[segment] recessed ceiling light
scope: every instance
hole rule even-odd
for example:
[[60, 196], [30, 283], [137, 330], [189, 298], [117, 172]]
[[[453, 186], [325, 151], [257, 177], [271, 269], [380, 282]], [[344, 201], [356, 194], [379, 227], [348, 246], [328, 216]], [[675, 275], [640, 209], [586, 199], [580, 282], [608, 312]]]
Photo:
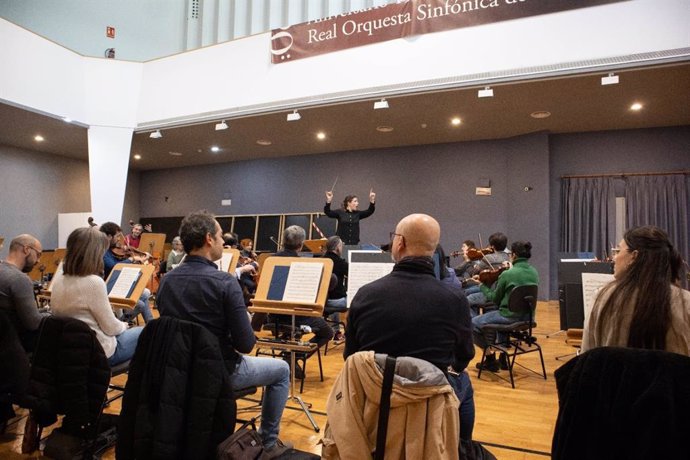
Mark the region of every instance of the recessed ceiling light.
[[220, 150], [221, 149], [217, 146], [212, 146], [210, 150], [215, 153], [219, 152]]
[[393, 131], [394, 129], [393, 127], [389, 126], [379, 126], [375, 129], [378, 131], [384, 133], [388, 133]]
[[634, 111], [638, 111], [642, 109], [643, 107], [642, 103], [636, 102], [630, 106], [630, 110]]
[[271, 141], [267, 139], [260, 139], [256, 141], [256, 144], [264, 146], [267, 146], [272, 145], [272, 141]]
[[452, 125], [457, 126], [461, 124], [462, 122], [462, 120], [458, 117], [456, 117], [452, 119], [451, 122]]
[[320, 132], [315, 136], [320, 140], [324, 140], [326, 138], [326, 134], [324, 132]]
[[136, 160], [140, 160], [142, 158], [140, 154], [136, 154], [132, 157]]
[[551, 113], [547, 111], [535, 111], [530, 114], [531, 117], [537, 119], [542, 119], [547, 118], [551, 116]]
[[428, 125], [425, 123], [423, 123], [419, 126], [424, 129], [427, 128]]
[[183, 154], [181, 152], [169, 151], [169, 154], [172, 156], [182, 156]]
[[44, 141], [44, 137], [40, 135], [36, 135], [34, 138], [35, 141], [40, 142]]

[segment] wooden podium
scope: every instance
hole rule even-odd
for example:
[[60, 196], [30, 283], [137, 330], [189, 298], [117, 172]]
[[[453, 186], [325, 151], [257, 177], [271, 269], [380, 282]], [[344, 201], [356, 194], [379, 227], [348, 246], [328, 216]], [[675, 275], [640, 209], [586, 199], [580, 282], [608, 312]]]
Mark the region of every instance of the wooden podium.
[[[317, 317], [322, 316], [327, 297], [328, 289], [333, 267], [332, 259], [323, 258], [276, 257], [269, 257], [263, 262], [262, 273], [256, 293], [249, 311], [255, 313], [266, 313], [290, 315], [292, 328], [291, 340], [287, 342], [275, 340], [261, 339], [257, 342], [257, 347], [290, 352], [291, 362], [291, 393], [289, 399], [298, 403], [301, 409], [305, 413], [316, 432], [321, 431], [309, 411], [310, 404], [304, 402], [295, 392], [295, 352], [311, 352], [317, 349], [317, 345], [312, 343], [301, 343], [294, 340], [295, 316], [304, 316]], [[313, 300], [304, 298], [298, 301], [284, 299], [291, 298], [295, 295], [294, 287], [298, 287], [300, 280], [310, 287], [316, 287], [316, 293]], [[301, 264], [321, 264], [321, 269], [316, 273], [297, 273], [300, 268], [311, 268]], [[313, 294], [311, 288], [306, 290]], [[287, 408], [298, 409], [288, 405]]]

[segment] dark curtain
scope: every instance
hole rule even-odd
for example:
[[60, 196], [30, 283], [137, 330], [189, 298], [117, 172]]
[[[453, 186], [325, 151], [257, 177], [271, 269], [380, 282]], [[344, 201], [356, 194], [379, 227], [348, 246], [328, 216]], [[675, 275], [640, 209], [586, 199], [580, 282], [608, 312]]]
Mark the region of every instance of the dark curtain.
[[597, 177], [593, 178], [562, 178], [562, 203], [561, 252], [593, 252], [598, 257], [605, 257], [610, 247], [618, 243], [614, 241], [615, 233], [615, 190], [613, 177]]
[[688, 187], [688, 178], [680, 173], [673, 175], [633, 176], [625, 177], [626, 218], [626, 228], [630, 228], [643, 225], [654, 225], [666, 231], [672, 243], [680, 252], [684, 259], [688, 261], [689, 248]]

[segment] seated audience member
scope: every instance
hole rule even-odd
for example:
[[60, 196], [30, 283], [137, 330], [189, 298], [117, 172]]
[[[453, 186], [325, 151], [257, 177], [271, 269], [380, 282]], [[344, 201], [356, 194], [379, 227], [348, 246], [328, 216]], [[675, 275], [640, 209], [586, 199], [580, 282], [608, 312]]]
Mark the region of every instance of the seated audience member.
[[348, 275], [348, 262], [342, 258], [343, 242], [339, 236], [333, 236], [327, 239], [325, 257], [333, 260], [333, 274], [337, 279], [336, 286], [328, 291], [328, 296], [324, 311], [324, 316], [335, 323], [333, 326], [334, 336], [334, 340], [339, 341], [344, 339], [343, 333], [340, 330], [340, 313], [347, 311], [347, 300], [346, 295], [345, 280]]
[[256, 340], [251, 325], [240, 287], [236, 278], [226, 272], [218, 270], [214, 262], [221, 257], [224, 243], [221, 227], [212, 215], [205, 211], [191, 213], [183, 219], [179, 233], [187, 255], [185, 262], [162, 279], [156, 298], [157, 306], [162, 316], [168, 316], [201, 324], [218, 338], [234, 390], [255, 386], [266, 386], [262, 407], [260, 434], [268, 454], [267, 458], [275, 458], [292, 447], [289, 443], [284, 443], [278, 438], [280, 422], [289, 391], [289, 366], [283, 360], [242, 355], [252, 351]]
[[[104, 266], [103, 278], [107, 279], [114, 266], [119, 263], [136, 263], [140, 260], [133, 255], [126, 254], [122, 256], [117, 256], [114, 250], [121, 247], [123, 240], [122, 230], [118, 225], [112, 222], [106, 222], [100, 226], [99, 230], [107, 236], [109, 243], [109, 247], [103, 256]], [[141, 312], [145, 323], [150, 322], [153, 318], [149, 304], [149, 298], [151, 294], [148, 289], [144, 289], [131, 315], [125, 315], [125, 319], [132, 320]]]
[[51, 308], [54, 315], [79, 319], [87, 324], [95, 333], [111, 366], [130, 360], [134, 354], [139, 336], [143, 327], [128, 328], [127, 322], [120, 321], [115, 317], [107, 295], [107, 287], [101, 275], [104, 268], [103, 256], [109, 246], [108, 238], [94, 227], [85, 227], [74, 230], [68, 237], [62, 273], [57, 273], [52, 283]]
[[41, 243], [34, 237], [27, 234], [16, 236], [10, 243], [8, 256], [5, 261], [0, 261], [0, 314], [5, 314], [15, 328], [24, 349], [28, 352], [33, 352], [38, 336], [39, 329], [42, 319], [49, 313], [40, 313], [36, 302], [32, 281], [27, 275], [38, 262], [42, 253]]
[[474, 355], [469, 308], [461, 288], [457, 285], [445, 283], [435, 277], [433, 255], [440, 238], [440, 226], [434, 218], [424, 214], [413, 214], [401, 219], [392, 235], [391, 250], [395, 265], [391, 273], [360, 288], [352, 300], [346, 329], [345, 358], [359, 351], [371, 351], [388, 354], [397, 357], [408, 356], [429, 361], [445, 373], [460, 402], [460, 435], [462, 439], [471, 440], [474, 423], [474, 410], [473, 389], [465, 368]]
[[170, 271], [177, 267], [182, 261], [186, 254], [183, 247], [182, 242], [179, 236], [173, 237], [172, 246], [172, 250], [169, 255], [167, 260], [166, 267], [166, 272]]
[[583, 334], [582, 351], [605, 346], [625, 347], [662, 350], [690, 356], [690, 292], [679, 287], [678, 283], [682, 277], [683, 263], [680, 253], [674, 248], [665, 232], [654, 225], [629, 229], [619, 243], [618, 252], [614, 258], [614, 280], [599, 292]]
[[[515, 287], [526, 285], [538, 285], [539, 281], [537, 270], [527, 261], [531, 258], [531, 242], [516, 241], [511, 246], [512, 253], [511, 255], [513, 266], [499, 275], [498, 280], [493, 289], [481, 283], [480, 288], [487, 300], [495, 303], [500, 308], [472, 318], [472, 325], [475, 344], [483, 350], [488, 346], [481, 331], [481, 327], [487, 324], [502, 324], [506, 325], [528, 320], [528, 314], [520, 315], [510, 311], [508, 305], [510, 294]], [[494, 372], [498, 372], [499, 368], [508, 369], [507, 356], [501, 353], [500, 364], [494, 353], [486, 356], [484, 369]]]
[[[323, 317], [314, 317], [296, 316], [296, 324], [299, 326], [305, 325], [310, 327], [314, 335], [309, 341], [315, 343], [320, 347], [329, 342], [334, 337], [334, 332], [328, 325]], [[283, 250], [276, 253], [275, 257], [299, 257], [298, 251], [302, 249], [306, 234], [305, 230], [301, 226], [293, 225], [285, 229], [283, 233]], [[278, 316], [280, 321], [284, 323], [290, 322], [291, 318], [285, 315], [274, 315]]]

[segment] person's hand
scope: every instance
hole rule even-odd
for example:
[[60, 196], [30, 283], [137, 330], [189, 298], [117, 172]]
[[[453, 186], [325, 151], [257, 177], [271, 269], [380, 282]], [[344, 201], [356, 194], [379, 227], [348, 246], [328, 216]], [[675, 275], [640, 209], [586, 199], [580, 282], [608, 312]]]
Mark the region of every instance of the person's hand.
[[252, 275], [253, 275], [256, 273], [256, 269], [254, 268], [252, 264], [247, 264], [241, 267], [240, 268], [240, 272], [243, 274], [248, 273]]
[[376, 197], [376, 193], [372, 191], [374, 190], [372, 189], [370, 189], [369, 197], [369, 201], [372, 203], [375, 203]]
[[327, 191], [325, 192], [326, 198], [326, 202], [330, 204], [331, 203], [333, 198], [333, 194], [332, 191]]
[[472, 280], [476, 281], [476, 282], [481, 284], [480, 278], [479, 275], [473, 275], [472, 278]]

